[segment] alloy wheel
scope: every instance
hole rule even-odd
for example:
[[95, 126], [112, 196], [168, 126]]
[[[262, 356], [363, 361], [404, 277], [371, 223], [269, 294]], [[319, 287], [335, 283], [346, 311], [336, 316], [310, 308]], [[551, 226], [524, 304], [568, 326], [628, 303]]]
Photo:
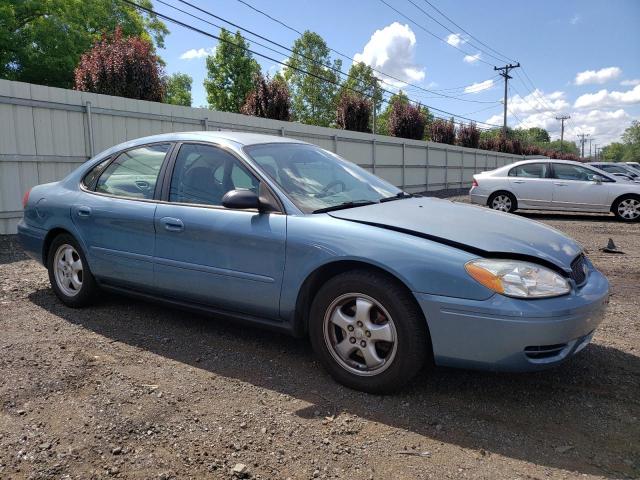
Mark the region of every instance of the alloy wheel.
[[618, 205], [617, 209], [619, 216], [627, 220], [634, 220], [640, 217], [640, 200], [632, 198], [629, 198], [622, 201]]
[[56, 284], [63, 294], [69, 297], [73, 297], [79, 293], [82, 287], [83, 275], [83, 268], [82, 261], [78, 253], [73, 246], [66, 244], [61, 244], [58, 248], [55, 254], [53, 265]]
[[512, 202], [510, 197], [506, 195], [497, 195], [493, 200], [491, 205], [492, 209], [501, 211], [506, 212], [510, 212], [512, 206]]
[[397, 346], [397, 335], [395, 325], [389, 313], [380, 303], [371, 297], [360, 293], [348, 293], [336, 298], [326, 310], [323, 328], [325, 342], [331, 354], [338, 364], [351, 373], [363, 376], [370, 376], [379, 374], [390, 366], [396, 354]]

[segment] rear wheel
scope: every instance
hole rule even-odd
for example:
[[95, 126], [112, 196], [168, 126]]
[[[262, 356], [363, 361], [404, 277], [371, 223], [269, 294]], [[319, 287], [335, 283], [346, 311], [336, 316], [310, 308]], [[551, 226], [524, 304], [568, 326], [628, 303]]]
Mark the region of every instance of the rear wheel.
[[431, 343], [424, 318], [408, 291], [396, 282], [384, 275], [364, 270], [343, 273], [329, 280], [320, 290], [314, 299], [311, 309], [309, 330], [312, 345], [322, 364], [337, 381], [351, 388], [373, 393], [386, 393], [396, 390], [406, 384], [423, 366], [427, 359], [432, 358]]
[[640, 221], [640, 197], [631, 196], [627, 196], [616, 200], [612, 208], [613, 213], [621, 220], [629, 222]]
[[57, 297], [66, 305], [72, 307], [80, 307], [90, 304], [93, 300], [98, 287], [90, 271], [84, 255], [77, 241], [70, 234], [61, 234], [54, 239], [50, 247], [47, 262], [47, 266], [51, 285]]
[[517, 200], [511, 193], [507, 192], [496, 192], [490, 196], [488, 202], [488, 206], [492, 209], [505, 212], [510, 213], [514, 212], [517, 208]]

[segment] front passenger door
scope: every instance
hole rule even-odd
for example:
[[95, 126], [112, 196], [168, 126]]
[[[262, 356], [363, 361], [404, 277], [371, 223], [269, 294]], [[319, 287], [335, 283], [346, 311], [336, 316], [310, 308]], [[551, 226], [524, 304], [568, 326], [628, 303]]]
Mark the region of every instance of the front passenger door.
[[155, 249], [155, 286], [167, 296], [213, 306], [226, 310], [276, 319], [279, 315], [279, 302], [285, 255], [286, 215], [278, 213], [262, 213], [255, 210], [233, 210], [222, 207], [222, 197], [227, 191], [239, 188], [259, 189], [259, 179], [238, 159], [226, 150], [210, 144], [184, 143], [179, 147], [171, 176], [166, 202], [158, 205], [155, 215], [156, 240]]
[[579, 211], [608, 211], [610, 206], [607, 204], [609, 187], [610, 181], [601, 175], [605, 180], [602, 183], [593, 181], [594, 176], [599, 174], [595, 171], [585, 167], [568, 163], [553, 163], [553, 204], [555, 208], [568, 209]]

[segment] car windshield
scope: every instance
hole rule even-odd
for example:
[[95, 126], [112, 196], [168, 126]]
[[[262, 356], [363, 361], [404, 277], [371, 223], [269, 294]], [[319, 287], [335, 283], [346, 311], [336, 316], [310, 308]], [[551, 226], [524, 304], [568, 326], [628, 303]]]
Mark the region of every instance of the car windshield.
[[333, 208], [345, 208], [377, 202], [394, 197], [402, 198], [403, 194], [401, 190], [350, 162], [332, 153], [313, 145], [290, 143], [273, 143], [248, 146], [244, 150], [262, 169], [270, 177], [278, 184], [296, 206], [306, 213], [310, 213]]

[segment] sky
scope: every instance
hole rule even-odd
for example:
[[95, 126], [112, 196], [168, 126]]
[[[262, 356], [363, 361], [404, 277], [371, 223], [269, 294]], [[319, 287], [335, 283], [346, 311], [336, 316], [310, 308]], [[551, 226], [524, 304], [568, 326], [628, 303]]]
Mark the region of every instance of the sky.
[[[413, 101], [432, 107], [437, 115], [448, 116], [436, 109], [474, 119], [483, 127], [502, 125], [504, 81], [493, 68], [520, 61], [521, 67], [510, 72], [508, 103], [508, 126], [513, 127], [544, 127], [554, 139], [560, 137], [560, 122], [554, 118], [562, 113], [572, 116], [565, 124], [565, 140], [576, 140], [579, 134], [589, 134], [594, 148], [619, 140], [624, 129], [640, 114], [640, 0], [542, 0], [536, 1], [474, 0], [323, 0], [188, 0], [192, 4], [290, 48], [299, 35], [248, 7], [244, 2], [301, 31], [310, 30], [322, 35], [329, 47], [351, 58], [333, 56], [343, 60], [343, 71], [347, 72], [353, 59], [371, 65], [382, 79], [384, 88], [395, 92], [401, 87]], [[205, 57], [215, 51], [215, 40], [166, 21], [171, 33], [165, 38], [165, 48], [158, 51], [166, 63], [166, 73], [183, 72], [193, 77], [193, 106], [207, 106], [203, 82], [206, 75]], [[220, 30], [202, 20], [235, 29], [176, 0], [153, 1], [156, 10], [214, 34]], [[256, 57], [265, 72], [274, 74], [281, 66], [271, 60]], [[280, 61], [286, 61], [286, 52], [279, 54], [253, 44], [255, 50]], [[166, 3], [194, 13], [197, 18], [190, 17], [169, 7]], [[254, 37], [244, 34], [250, 43]]]

